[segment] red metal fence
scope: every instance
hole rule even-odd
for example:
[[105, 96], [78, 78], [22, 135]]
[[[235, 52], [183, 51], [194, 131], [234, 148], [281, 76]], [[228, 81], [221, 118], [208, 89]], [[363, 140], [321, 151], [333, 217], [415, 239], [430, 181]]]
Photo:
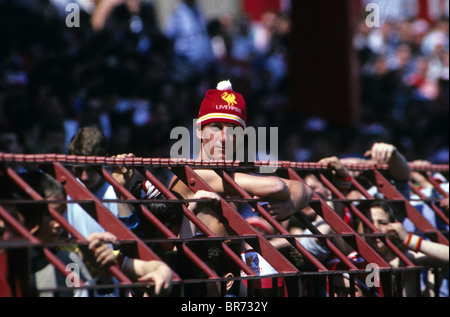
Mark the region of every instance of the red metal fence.
[[[90, 202], [90, 212], [104, 229], [114, 234], [119, 240], [119, 245], [127, 246], [132, 256], [144, 260], [161, 259], [149, 245], [172, 242], [204, 274], [194, 279], [185, 279], [173, 268], [173, 287], [171, 296], [185, 296], [185, 286], [234, 280], [246, 282], [245, 296], [257, 296], [262, 281], [273, 280], [272, 295], [281, 295], [275, 282], [282, 278], [283, 284], [282, 296], [334, 296], [335, 278], [347, 276], [350, 283], [350, 294], [354, 296], [356, 281], [361, 275], [367, 276], [368, 270], [349, 259], [347, 252], [334, 241], [338, 236], [367, 263], [376, 264], [379, 274], [379, 287], [368, 290], [368, 296], [403, 296], [401, 289], [403, 273], [408, 271], [419, 276], [425, 267], [414, 265], [390, 239], [388, 235], [380, 233], [370, 221], [362, 214], [357, 205], [334, 186], [327, 168], [324, 164], [279, 161], [275, 163], [276, 173], [282, 177], [303, 182], [302, 175], [312, 171], [333, 194], [332, 202], [342, 203], [353, 217], [365, 225], [371, 232], [362, 233], [348, 223], [330, 206], [329, 202], [315, 194], [310, 205], [333, 230], [333, 234], [323, 234], [309, 221], [300, 215], [293, 215], [313, 234], [303, 235], [292, 234], [278, 222], [254, 199], [230, 177], [229, 169], [257, 173], [260, 166], [270, 164], [266, 162], [243, 163], [235, 162], [205, 162], [156, 158], [143, 158], [89, 157], [69, 155], [45, 154], [28, 155], [0, 153], [0, 173], [8, 177], [26, 191], [31, 198], [25, 203], [42, 203], [43, 198], [32, 189], [17, 173], [18, 168], [38, 168], [50, 174], [64, 186], [73, 203]], [[236, 192], [236, 197], [221, 199], [221, 212], [236, 235], [219, 238], [185, 206], [186, 200], [178, 199], [168, 188], [165, 180], [157, 176], [168, 172], [179, 177], [192, 191], [212, 189], [194, 170], [207, 168], [215, 170]], [[55, 266], [58, 271], [67, 276], [66, 266], [50, 251], [52, 246], [41, 242], [30, 233], [18, 220], [11, 216], [0, 201], [0, 216], [7, 228], [15, 233], [14, 238], [0, 239], [0, 248], [6, 256], [0, 258], [2, 267], [13, 296], [26, 296], [30, 294], [30, 249], [42, 248], [49, 262]], [[113, 179], [108, 169], [117, 165], [132, 167], [143, 177], [151, 181], [167, 198], [164, 202], [182, 205], [184, 215], [205, 234], [199, 238], [180, 238], [154, 216], [143, 200], [137, 198]], [[126, 201], [139, 207], [145, 218], [157, 228], [163, 238], [147, 240], [139, 238], [108, 210], [101, 201], [75, 179], [71, 171], [73, 166], [94, 166], [101, 176], [125, 197]], [[411, 201], [400, 194], [383, 173], [387, 166], [368, 164], [345, 165], [350, 170], [361, 171], [371, 179], [385, 198], [403, 211], [420, 233], [433, 241], [448, 245], [448, 215], [444, 214], [438, 205], [438, 200], [426, 197], [410, 182], [412, 192], [418, 195], [421, 201], [429, 206], [446, 226], [445, 230], [434, 227], [413, 205]], [[245, 274], [226, 278], [217, 274], [191, 247], [195, 241], [216, 241], [226, 255]], [[277, 273], [260, 276], [232, 250], [226, 241], [247, 242]], [[256, 230], [229, 202], [249, 205], [274, 228], [275, 234], [265, 236]], [[307, 237], [318, 238], [329, 250], [331, 257], [341, 264], [338, 268], [331, 269], [327, 263], [318, 259], [299, 242], [298, 238]], [[441, 197], [448, 197], [448, 193], [432, 178], [431, 173], [439, 172], [448, 181], [449, 165], [416, 166], [410, 163], [410, 169], [423, 173]], [[401, 264], [399, 268], [394, 268], [368, 243], [368, 239], [378, 237], [399, 257]], [[301, 268], [269, 242], [274, 238], [284, 238], [298, 255], [309, 265]], [[142, 287], [143, 283], [134, 283], [114, 266], [109, 272], [117, 278], [118, 284], [113, 285], [124, 293], [126, 289]], [[50, 207], [50, 214], [81, 246], [87, 241], [57, 212]], [[359, 190], [368, 201], [374, 199], [357, 180], [352, 178], [352, 188]], [[446, 272], [434, 267], [429, 267], [435, 281], [440, 280]], [[418, 279], [416, 295], [421, 296], [420, 283]], [[435, 282], [434, 297], [438, 294], [439, 285]], [[102, 287], [81, 285], [90, 290]], [[317, 292], [321, 286], [326, 285], [324, 293]]]

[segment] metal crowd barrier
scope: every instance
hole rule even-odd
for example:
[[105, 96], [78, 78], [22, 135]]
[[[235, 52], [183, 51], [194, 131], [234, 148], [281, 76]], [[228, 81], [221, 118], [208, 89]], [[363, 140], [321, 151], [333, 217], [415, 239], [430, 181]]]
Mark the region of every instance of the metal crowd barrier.
[[[326, 280], [327, 290], [324, 296], [334, 296], [334, 279], [344, 273], [349, 276], [351, 296], [355, 295], [355, 280], [359, 274], [367, 274], [367, 269], [359, 267], [333, 242], [333, 238], [340, 237], [368, 263], [376, 265], [379, 273], [379, 286], [376, 291], [372, 290], [368, 296], [393, 297], [402, 296], [400, 289], [402, 272], [410, 271], [419, 276], [424, 267], [414, 265], [391, 241], [388, 235], [382, 234], [332, 182], [327, 167], [323, 164], [308, 162], [262, 162], [243, 163], [232, 161], [202, 162], [194, 160], [132, 157], [128, 158], [81, 156], [54, 154], [20, 154], [0, 153], [0, 173], [7, 176], [29, 194], [29, 200], [14, 203], [43, 203], [43, 198], [20, 177], [17, 168], [38, 168], [50, 174], [63, 185], [72, 200], [63, 203], [81, 203], [106, 231], [113, 233], [119, 240], [118, 244], [127, 248], [129, 255], [144, 260], [161, 259], [151, 248], [149, 244], [172, 242], [204, 275], [194, 279], [183, 279], [177, 271], [173, 269], [173, 288], [170, 296], [185, 296], [185, 286], [229, 281], [230, 279], [245, 282], [247, 297], [258, 296], [257, 288], [262, 280], [272, 280], [272, 291], [269, 296], [287, 296], [291, 297], [316, 296], [317, 280]], [[333, 194], [333, 201], [341, 202], [353, 216], [370, 229], [372, 233], [359, 233], [341, 218], [325, 200], [314, 193], [310, 206], [334, 229], [334, 234], [321, 234], [313, 224], [299, 215], [295, 215], [313, 235], [291, 235], [284, 226], [278, 222], [254, 199], [231, 178], [229, 170], [258, 173], [258, 168], [266, 165], [275, 167], [275, 174], [282, 177], [303, 182], [302, 175], [312, 171]], [[62, 242], [50, 244], [42, 243], [3, 207], [4, 202], [0, 201], [0, 218], [9, 230], [14, 231], [14, 238], [0, 240], [0, 249], [6, 256], [0, 257], [0, 264], [7, 275], [4, 279], [9, 285], [13, 296], [27, 296], [34, 294], [30, 288], [30, 249], [41, 248], [49, 262], [65, 277], [69, 274], [65, 266], [51, 251], [52, 246], [66, 244]], [[221, 199], [220, 209], [235, 235], [219, 238], [186, 207], [186, 200], [178, 199], [168, 188], [165, 181], [156, 176], [162, 171], [178, 176], [192, 191], [212, 189], [194, 170], [204, 168], [215, 170], [236, 193], [234, 197]], [[203, 237], [184, 239], [178, 237], [157, 218], [146, 205], [147, 201], [138, 199], [113, 179], [108, 169], [115, 166], [133, 167], [142, 177], [151, 181], [167, 198], [166, 203], [181, 204], [184, 215], [204, 233]], [[74, 166], [93, 166], [102, 177], [124, 196], [126, 201], [137, 206], [145, 217], [165, 238], [145, 240], [139, 238], [108, 210], [101, 201], [75, 179], [71, 171]], [[349, 170], [358, 170], [370, 176], [381, 193], [403, 211], [420, 232], [433, 241], [448, 245], [448, 230], [439, 230], [429, 223], [410, 201], [401, 195], [382, 173], [388, 167], [383, 164], [360, 164], [345, 164]], [[230, 278], [219, 276], [189, 246], [198, 241], [216, 241], [225, 254], [244, 274]], [[263, 276], [259, 275], [232, 250], [226, 242], [232, 240], [248, 243], [277, 273]], [[331, 254], [342, 266], [338, 269], [331, 269], [306, 249], [297, 239], [304, 236], [317, 238], [327, 246]], [[232, 206], [231, 202], [249, 205], [276, 230], [273, 235], [262, 235]], [[117, 287], [123, 296], [126, 290], [142, 288], [145, 284], [133, 282], [116, 267], [110, 267], [110, 273], [117, 278], [118, 284], [110, 285], [80, 285], [79, 287], [88, 289], [91, 295], [94, 289]], [[300, 269], [270, 243], [270, 238], [283, 238], [310, 264], [307, 269]], [[380, 237], [404, 265], [399, 268], [392, 268], [365, 240], [369, 237]], [[449, 196], [427, 172], [440, 172], [448, 181], [449, 165], [416, 166], [410, 163], [411, 170], [422, 172], [437, 191], [444, 197]], [[57, 212], [49, 207], [51, 216], [75, 239], [78, 245], [86, 244], [86, 240]], [[417, 194], [424, 203], [428, 204], [440, 219], [448, 226], [448, 218], [437, 205], [435, 200], [427, 198], [410, 183], [413, 193]], [[354, 177], [351, 186], [360, 191], [367, 200], [374, 199]], [[284, 282], [284, 289], [281, 295], [277, 285], [280, 277]], [[438, 269], [430, 268], [435, 275], [435, 279], [439, 279]], [[46, 290], [57, 294], [65, 288]], [[420, 285], [417, 285], [417, 296], [420, 296]]]

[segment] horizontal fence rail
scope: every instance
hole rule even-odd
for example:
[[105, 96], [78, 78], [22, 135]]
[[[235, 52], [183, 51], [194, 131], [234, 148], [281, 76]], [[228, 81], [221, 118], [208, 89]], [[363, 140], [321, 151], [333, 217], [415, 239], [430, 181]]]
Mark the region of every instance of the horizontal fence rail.
[[[313, 162], [263, 161], [252, 162], [220, 161], [207, 162], [194, 160], [161, 158], [82, 156], [55, 154], [22, 154], [0, 153], [0, 174], [29, 194], [26, 199], [0, 199], [0, 220], [5, 232], [0, 242], [0, 282], [7, 286], [11, 296], [35, 296], [51, 293], [57, 296], [69, 290], [84, 289], [91, 297], [98, 291], [115, 288], [122, 297], [131, 293], [138, 296], [146, 289], [147, 283], [134, 281], [117, 266], [112, 266], [107, 270], [116, 282], [110, 285], [82, 283], [76, 286], [37, 289], [32, 280], [32, 258], [36, 251], [42, 251], [47, 261], [65, 278], [70, 278], [70, 272], [55, 254], [55, 249], [76, 245], [80, 248], [86, 248], [88, 242], [67, 219], [52, 207], [51, 203], [78, 204], [105, 230], [115, 235], [118, 240], [113, 247], [134, 259], [166, 262], [172, 271], [172, 290], [168, 296], [178, 297], [204, 294], [207, 285], [220, 285], [219, 295], [225, 295], [227, 281], [241, 284], [240, 296], [287, 296], [291, 297], [344, 296], [339, 292], [345, 284], [349, 296], [357, 296], [357, 288], [366, 287], [365, 296], [391, 297], [412, 296], [424, 296], [424, 284], [431, 284], [431, 296], [439, 296], [442, 278], [448, 277], [448, 267], [416, 265], [395, 242], [392, 233], [382, 234], [358, 206], [363, 201], [377, 200], [357, 178], [351, 178], [351, 189], [359, 191], [365, 199], [351, 199], [335, 185], [327, 165]], [[412, 181], [408, 181], [413, 197], [404, 197], [392, 183], [387, 173], [387, 164], [358, 163], [344, 165], [348, 170], [362, 172], [383, 196], [383, 200], [389, 202], [406, 217], [415, 228], [414, 233], [433, 241], [448, 246], [448, 216], [439, 205], [440, 200], [448, 197], [448, 190], [443, 189], [442, 182], [449, 182], [449, 165], [420, 165], [409, 163], [410, 170], [422, 173], [432, 186], [435, 196], [427, 197]], [[315, 193], [309, 205], [331, 230], [323, 234], [319, 226], [299, 212], [290, 217], [310, 232], [300, 234], [290, 233], [287, 221], [279, 222], [264, 208], [264, 199], [254, 198], [235, 182], [231, 174], [235, 172], [258, 173], [260, 166], [272, 166], [275, 175], [304, 183], [304, 177], [312, 172], [332, 194], [332, 198], [325, 198]], [[168, 180], [175, 175], [193, 192], [200, 190], [213, 191], [210, 185], [195, 172], [200, 169], [214, 170], [225, 184], [234, 190], [235, 195], [221, 197], [217, 209], [232, 232], [225, 236], [218, 236], [186, 206], [192, 202], [212, 202], [206, 199], [183, 199], [170, 191]], [[18, 209], [27, 204], [48, 204], [49, 214], [72, 237], [71, 241], [42, 242], [7, 209], [14, 204]], [[70, 200], [44, 200], [20, 175], [21, 170], [38, 170], [45, 171], [63, 185]], [[148, 180], [166, 197], [152, 200], [135, 197], [130, 188], [125, 188], [112, 177], [111, 168], [121, 166], [134, 168], [135, 179]], [[181, 237], [152, 212], [152, 204], [159, 203], [180, 207], [183, 218], [194, 224], [201, 234], [193, 237]], [[155, 237], [139, 237], [106, 208], [106, 203], [129, 203], [139, 212], [140, 220], [152, 226]], [[109, 200], [99, 199], [76, 178], [71, 170], [75, 167], [92, 167], [122, 198]], [[204, 245], [214, 245], [238, 274], [224, 276], [215, 270], [202, 250]], [[243, 261], [243, 250], [250, 252], [272, 269], [268, 275], [262, 275], [251, 261]], [[242, 208], [253, 211], [272, 231], [263, 233], [244, 216]], [[400, 263], [394, 266], [378, 252], [374, 245], [376, 239], [381, 240]], [[303, 239], [313, 239], [330, 253], [325, 260], [302, 243]], [[417, 207], [417, 202], [426, 205], [442, 225], [436, 227]], [[159, 249], [171, 245], [171, 253], [187, 263], [185, 267], [167, 259]], [[402, 286], [413, 281], [415, 291], [406, 295]], [[336, 208], [338, 204], [353, 221], [349, 222]], [[439, 182], [432, 176], [435, 172], [442, 176]], [[367, 263], [376, 268], [376, 275], [367, 267]], [[277, 247], [276, 241], [283, 241], [283, 248]], [[195, 275], [185, 274], [188, 267]], [[357, 259], [350, 257], [350, 253], [357, 254]]]

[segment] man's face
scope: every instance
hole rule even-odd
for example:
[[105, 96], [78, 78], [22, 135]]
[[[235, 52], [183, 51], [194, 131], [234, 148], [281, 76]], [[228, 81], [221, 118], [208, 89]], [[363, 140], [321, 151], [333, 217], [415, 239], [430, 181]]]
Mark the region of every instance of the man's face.
[[198, 131], [198, 137], [201, 138], [203, 155], [203, 158], [209, 160], [232, 160], [237, 147], [237, 143], [241, 140], [240, 129], [238, 125], [227, 123], [211, 123], [204, 126], [201, 131]]

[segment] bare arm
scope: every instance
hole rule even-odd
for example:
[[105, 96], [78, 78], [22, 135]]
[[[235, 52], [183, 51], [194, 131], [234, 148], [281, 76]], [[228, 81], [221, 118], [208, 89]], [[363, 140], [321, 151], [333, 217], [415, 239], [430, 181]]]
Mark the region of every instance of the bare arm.
[[[279, 221], [283, 221], [289, 218], [296, 212], [301, 210], [308, 205], [312, 198], [313, 193], [309, 186], [295, 180], [284, 179], [276, 176], [266, 176], [241, 173], [234, 173], [232, 176], [236, 183], [244, 189], [248, 193], [254, 197], [267, 199], [270, 203], [264, 207]], [[223, 190], [224, 193], [227, 194], [227, 186], [221, 187], [220, 185], [213, 189]], [[222, 181], [219, 176], [220, 180], [212, 183], [220, 184]], [[218, 194], [222, 194], [219, 190]]]
[[423, 240], [421, 244], [420, 248], [418, 251], [424, 254], [428, 257], [442, 262], [448, 265], [449, 261], [449, 247], [445, 245], [427, 240]]
[[264, 176], [249, 174], [239, 173], [235, 173], [233, 177], [237, 184], [247, 191], [250, 195], [255, 196], [263, 197], [269, 199], [281, 200], [285, 200], [289, 198], [290, 192], [289, 186], [296, 186], [290, 182], [275, 176]]
[[293, 205], [292, 214], [300, 211], [308, 205], [312, 199], [313, 193], [312, 189], [308, 186], [298, 181], [292, 180], [282, 179], [286, 184], [288, 188], [289, 192], [289, 196], [286, 200], [291, 200]]
[[[284, 199], [280, 200], [276, 199], [268, 199], [269, 203], [263, 207], [275, 218], [275, 219], [279, 221], [283, 221], [288, 219], [295, 213], [300, 211], [308, 205], [312, 198], [313, 193], [312, 189], [308, 186], [298, 181], [291, 180], [285, 179], [281, 179], [285, 184], [288, 190], [288, 196]], [[253, 196], [256, 198], [263, 198], [265, 197]]]
[[[414, 240], [415, 241], [411, 240], [409, 234], [400, 223], [389, 223], [386, 228], [388, 231], [395, 232], [397, 236], [397, 238], [401, 240], [403, 244], [410, 248], [411, 250], [416, 251], [416, 254], [412, 254], [416, 264], [425, 264], [431, 260], [436, 260], [440, 263], [447, 264], [449, 263], [449, 247], [443, 244], [432, 242], [433, 241], [424, 240], [420, 243], [412, 243], [419, 240], [416, 236]], [[413, 249], [414, 245], [417, 245], [417, 248]]]
[[[238, 185], [242, 187], [246, 192], [253, 196], [257, 196], [271, 199], [286, 200], [289, 194], [289, 190], [284, 182], [279, 177], [271, 176], [262, 176], [251, 174], [235, 173], [230, 175]], [[214, 170], [196, 170], [195, 172], [216, 192], [220, 195], [226, 196], [235, 194], [235, 192], [230, 185], [228, 185]], [[180, 179], [176, 178], [171, 183], [170, 188], [178, 193], [185, 198], [191, 198], [194, 194]]]
[[[125, 257], [121, 270], [131, 279], [141, 282], [149, 282], [149, 285], [154, 285], [154, 295], [160, 296], [162, 295], [166, 295], [170, 292], [172, 285], [172, 271], [165, 263], [157, 260], [147, 261]], [[116, 263], [117, 258], [108, 244], [113, 244], [117, 242], [117, 238], [112, 234], [108, 232], [102, 232], [100, 233], [93, 233], [88, 237], [89, 247], [94, 253], [95, 257], [95, 262], [100, 268], [104, 269]]]
[[[265, 176], [252, 174], [238, 173], [231, 174], [231, 176], [237, 184], [245, 190], [250, 196], [266, 199], [271, 203], [265, 207], [279, 222], [288, 219], [291, 215], [307, 206], [312, 198], [313, 193], [309, 186], [297, 181], [285, 179], [275, 176]], [[215, 172], [211, 170], [196, 170], [196, 173], [216, 192], [220, 195], [226, 196], [235, 194], [235, 191]], [[171, 184], [171, 188], [185, 198], [192, 198], [193, 192], [179, 180], [175, 179]]]

